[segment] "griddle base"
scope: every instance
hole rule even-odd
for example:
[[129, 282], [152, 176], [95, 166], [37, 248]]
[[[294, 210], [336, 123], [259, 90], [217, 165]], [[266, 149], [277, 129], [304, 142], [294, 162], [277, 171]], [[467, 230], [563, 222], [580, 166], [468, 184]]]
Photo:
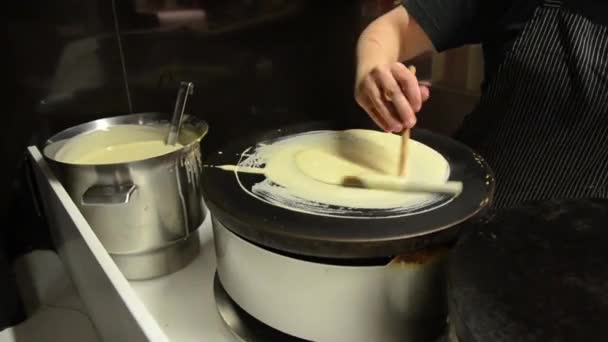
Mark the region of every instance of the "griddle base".
[[[261, 322], [246, 312], [233, 301], [226, 292], [218, 277], [216, 272], [214, 276], [214, 295], [217, 308], [220, 316], [227, 327], [238, 340], [244, 342], [263, 342], [272, 341], [295, 342], [313, 342], [289, 335], [279, 331]], [[458, 342], [458, 339], [452, 334], [447, 333], [438, 338], [435, 342]]]
[[298, 338], [279, 331], [261, 322], [246, 312], [231, 299], [225, 290], [219, 279], [216, 272], [214, 278], [214, 295], [217, 308], [221, 318], [233, 334], [242, 342], [260, 342], [273, 341], [296, 342], [310, 342], [310, 341]]

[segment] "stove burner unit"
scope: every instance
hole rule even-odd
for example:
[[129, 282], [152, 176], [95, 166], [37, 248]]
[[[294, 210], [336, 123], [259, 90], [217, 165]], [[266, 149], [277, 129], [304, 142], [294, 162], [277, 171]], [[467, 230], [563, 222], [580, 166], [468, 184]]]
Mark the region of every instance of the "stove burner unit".
[[[266, 342], [270, 341], [293, 342], [311, 342], [311, 341], [298, 338], [281, 332], [259, 321], [249, 314], [235, 303], [226, 292], [221, 283], [216, 273], [214, 277], [214, 295], [218, 312], [224, 323], [236, 338], [242, 342]], [[456, 337], [445, 332], [433, 342], [459, 342]]]
[[[420, 210], [405, 216], [368, 215], [364, 218], [325, 216], [296, 211], [259, 200], [242, 190], [239, 181], [259, 182], [263, 175], [245, 175], [237, 178], [234, 173], [212, 168], [206, 169], [202, 178], [204, 197], [212, 214], [217, 261], [216, 298], [221, 316], [238, 337], [248, 342], [262, 340], [356, 342], [377, 342], [437, 340], [445, 331], [447, 310], [444, 273], [447, 251], [458, 235], [462, 223], [479, 218], [490, 203], [494, 192], [494, 180], [491, 170], [481, 157], [465, 146], [449, 138], [421, 130], [412, 130], [412, 138], [440, 153], [449, 164], [449, 181], [463, 182], [463, 191], [459, 196], [430, 210]], [[333, 130], [338, 128], [326, 123], [310, 123], [254, 135], [231, 143], [221, 149], [222, 153], [212, 154], [205, 163], [212, 165], [237, 165], [243, 151], [258, 144], [308, 132]]]
[[295, 342], [310, 342], [310, 341], [298, 338], [281, 332], [259, 321], [249, 314], [235, 303], [226, 292], [218, 278], [217, 272], [214, 277], [214, 295], [218, 311], [221, 318], [235, 336], [242, 342], [263, 342], [272, 341]]

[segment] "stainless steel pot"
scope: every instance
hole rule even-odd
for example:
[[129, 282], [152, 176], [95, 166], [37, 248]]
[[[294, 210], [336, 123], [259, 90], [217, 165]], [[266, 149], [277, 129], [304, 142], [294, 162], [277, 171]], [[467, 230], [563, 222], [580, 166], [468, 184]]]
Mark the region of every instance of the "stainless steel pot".
[[446, 302], [443, 271], [445, 260], [445, 250], [393, 259], [389, 264], [376, 266], [342, 266], [306, 261], [275, 253], [248, 242], [227, 229], [222, 223], [214, 218], [213, 225], [217, 257], [217, 270], [220, 282], [230, 297], [249, 314], [272, 328], [293, 336], [312, 341], [349, 342], [428, 341], [442, 335], [446, 322]]
[[200, 150], [200, 142], [207, 133], [209, 125], [193, 116], [185, 116], [179, 141], [184, 145], [181, 149], [161, 156], [132, 162], [98, 165], [84, 165], [67, 163], [58, 158], [58, 154], [75, 136], [117, 125], [128, 124], [162, 126], [168, 125], [169, 116], [159, 113], [142, 113], [97, 120], [67, 129], [49, 139], [44, 149], [44, 155], [65, 188], [127, 279], [146, 279], [174, 272], [189, 263], [197, 255], [199, 246], [197, 234], [192, 234], [204, 221], [206, 210], [203, 203], [199, 181], [202, 170]]

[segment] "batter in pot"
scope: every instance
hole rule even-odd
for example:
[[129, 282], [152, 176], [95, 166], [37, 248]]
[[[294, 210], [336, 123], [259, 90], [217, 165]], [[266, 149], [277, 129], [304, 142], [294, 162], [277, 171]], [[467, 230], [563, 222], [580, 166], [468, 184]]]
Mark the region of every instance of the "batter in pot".
[[[57, 160], [67, 163], [93, 165], [98, 165], [131, 162], [147, 159], [167, 154], [180, 149], [184, 146], [178, 143], [172, 146], [166, 145], [165, 140], [168, 131], [167, 127], [136, 125], [129, 125], [125, 124], [95, 131], [77, 136], [68, 141], [57, 154]], [[181, 136], [187, 138], [188, 132], [184, 130]]]

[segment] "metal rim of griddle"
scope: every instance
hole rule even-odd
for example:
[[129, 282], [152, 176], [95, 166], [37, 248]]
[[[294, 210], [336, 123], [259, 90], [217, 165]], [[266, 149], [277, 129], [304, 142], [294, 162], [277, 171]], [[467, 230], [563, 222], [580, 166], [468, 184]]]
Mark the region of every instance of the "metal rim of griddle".
[[233, 335], [243, 342], [260, 342], [273, 341], [296, 342], [307, 342], [307, 340], [301, 339], [281, 332], [261, 322], [249, 314], [231, 299], [221, 283], [216, 271], [214, 278], [214, 296], [218, 312], [221, 318]]
[[[350, 219], [310, 215], [271, 205], [257, 199], [242, 191], [232, 173], [208, 167], [203, 174], [202, 183], [204, 197], [215, 218], [236, 234], [258, 245], [284, 252], [309, 257], [333, 259], [359, 259], [374, 258], [396, 255], [451, 241], [456, 237], [457, 230], [452, 228], [478, 214], [489, 205], [494, 192], [494, 177], [487, 163], [473, 151], [464, 145], [448, 137], [438, 135], [426, 130], [413, 129], [412, 138], [433, 148], [447, 158], [451, 171], [450, 179], [464, 182], [463, 193], [449, 203], [437, 209], [410, 216], [372, 219]], [[325, 122], [315, 122], [265, 132], [234, 141], [217, 153], [212, 154], [205, 162], [212, 165], [235, 164], [243, 150], [260, 142], [275, 139], [282, 136], [317, 130], [331, 130], [340, 128]]]

